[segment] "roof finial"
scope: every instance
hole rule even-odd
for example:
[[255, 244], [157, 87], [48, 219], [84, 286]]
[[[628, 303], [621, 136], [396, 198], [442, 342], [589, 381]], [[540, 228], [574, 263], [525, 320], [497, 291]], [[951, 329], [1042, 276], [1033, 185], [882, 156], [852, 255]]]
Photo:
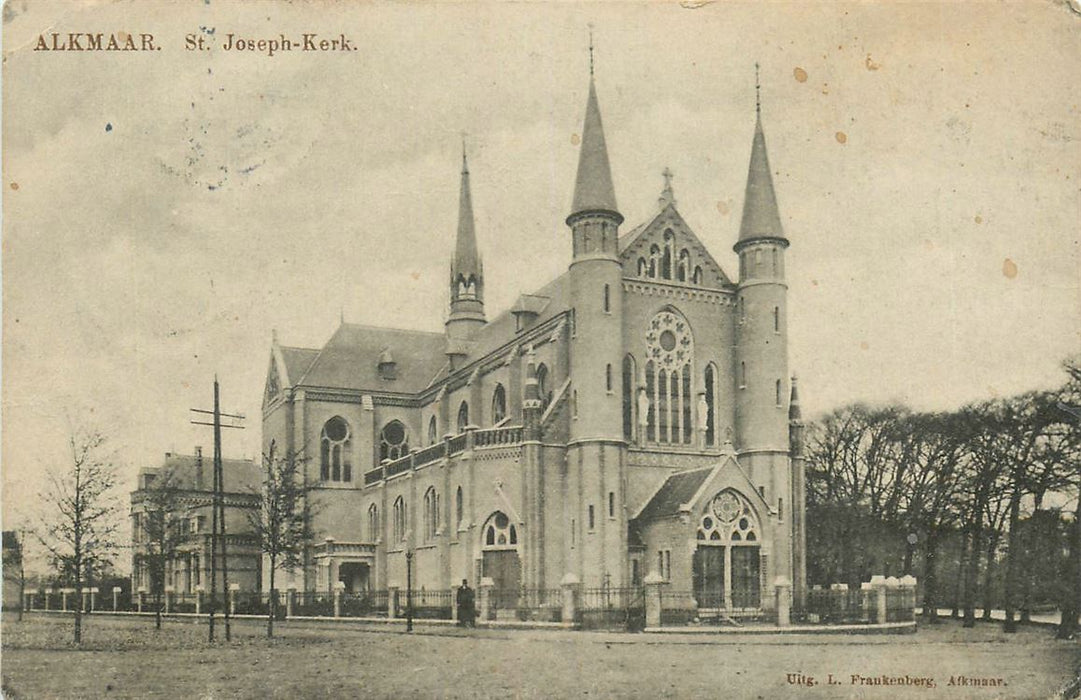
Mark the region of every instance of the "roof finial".
[[589, 31], [589, 45], [590, 67], [590, 75], [592, 79], [594, 72], [594, 56], [593, 33], [593, 23], [588, 23]]
[[756, 114], [760, 114], [761, 110], [760, 91], [759, 68], [759, 64], [756, 60], [755, 67], [755, 78], [756, 100]]
[[672, 181], [674, 174], [668, 166], [661, 172], [665, 182], [663, 191], [659, 199], [659, 204], [662, 209], [669, 205], [674, 205], [676, 201], [672, 187]]

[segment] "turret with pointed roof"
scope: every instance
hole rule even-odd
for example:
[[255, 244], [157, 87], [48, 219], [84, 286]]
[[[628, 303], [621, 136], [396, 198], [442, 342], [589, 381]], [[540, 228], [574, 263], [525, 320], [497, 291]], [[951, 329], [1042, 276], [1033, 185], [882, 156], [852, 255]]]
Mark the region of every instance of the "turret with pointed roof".
[[567, 221], [568, 225], [572, 225], [572, 220], [581, 215], [591, 213], [604, 213], [617, 220], [617, 225], [624, 220], [617, 208], [606, 142], [597, 97], [594, 79], [591, 72], [586, 112], [583, 127], [574, 195], [571, 212]]
[[446, 323], [446, 332], [448, 337], [455, 340], [464, 340], [473, 335], [477, 329], [485, 324], [483, 296], [484, 287], [483, 266], [477, 245], [466, 154], [463, 146], [458, 226], [456, 245], [450, 268], [450, 313]]
[[770, 168], [762, 122], [760, 101], [756, 101], [756, 122], [748, 173], [739, 238], [734, 248], [738, 253], [748, 242], [765, 239], [776, 239], [788, 245], [782, 227]]

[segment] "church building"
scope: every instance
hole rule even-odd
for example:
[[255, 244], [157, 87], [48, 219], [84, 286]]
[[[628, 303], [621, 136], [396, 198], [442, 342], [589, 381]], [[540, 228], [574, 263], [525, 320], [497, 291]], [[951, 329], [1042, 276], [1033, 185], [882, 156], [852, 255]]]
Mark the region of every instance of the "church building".
[[627, 230], [617, 204], [596, 87], [591, 74], [573, 196], [565, 221], [573, 258], [567, 270], [538, 290], [521, 294], [510, 309], [495, 314], [485, 307], [485, 272], [476, 238], [468, 167], [463, 153], [457, 238], [448, 280], [449, 313], [441, 333], [343, 323], [321, 349], [272, 344], [263, 409], [263, 451], [301, 455], [317, 490], [316, 538], [292, 580], [299, 590], [330, 592], [341, 582], [349, 593], [406, 585], [408, 557], [415, 589], [448, 590], [465, 578], [475, 587], [487, 576], [499, 591], [558, 588], [563, 581], [576, 581], [586, 588], [630, 588], [652, 573], [669, 582], [669, 590], [692, 593], [698, 607], [731, 612], [771, 610], [775, 580], [791, 581], [797, 605], [805, 590], [804, 482], [798, 401], [788, 367], [785, 259], [789, 241], [783, 232], [758, 108], [738, 239], [739, 278], [728, 276], [680, 214], [668, 175], [653, 218]]

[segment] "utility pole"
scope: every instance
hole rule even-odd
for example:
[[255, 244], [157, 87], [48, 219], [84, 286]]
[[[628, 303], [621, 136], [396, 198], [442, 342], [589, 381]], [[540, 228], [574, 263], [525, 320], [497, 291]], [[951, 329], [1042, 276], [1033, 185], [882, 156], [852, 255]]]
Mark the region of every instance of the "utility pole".
[[212, 422], [192, 420], [192, 424], [209, 426], [213, 427], [214, 442], [211, 552], [210, 597], [208, 604], [208, 639], [213, 643], [215, 634], [215, 624], [217, 569], [217, 559], [220, 551], [222, 574], [224, 623], [226, 641], [231, 641], [230, 609], [227, 559], [223, 469], [221, 451], [221, 428], [244, 429], [243, 425], [235, 424], [223, 425], [221, 420], [223, 416], [239, 422], [245, 418], [242, 414], [223, 414], [220, 409], [220, 392], [219, 383], [215, 375], [213, 390], [214, 402], [212, 411], [201, 409], [190, 409], [193, 413], [212, 416]]

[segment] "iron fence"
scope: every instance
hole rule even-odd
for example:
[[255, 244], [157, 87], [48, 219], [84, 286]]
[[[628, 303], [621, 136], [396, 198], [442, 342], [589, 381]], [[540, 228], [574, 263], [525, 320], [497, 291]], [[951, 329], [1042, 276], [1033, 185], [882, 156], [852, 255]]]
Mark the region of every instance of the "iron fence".
[[635, 631], [645, 628], [645, 590], [641, 587], [619, 588], [603, 587], [601, 588], [586, 588], [581, 591], [578, 607], [579, 624], [584, 629], [610, 629], [615, 628]]

